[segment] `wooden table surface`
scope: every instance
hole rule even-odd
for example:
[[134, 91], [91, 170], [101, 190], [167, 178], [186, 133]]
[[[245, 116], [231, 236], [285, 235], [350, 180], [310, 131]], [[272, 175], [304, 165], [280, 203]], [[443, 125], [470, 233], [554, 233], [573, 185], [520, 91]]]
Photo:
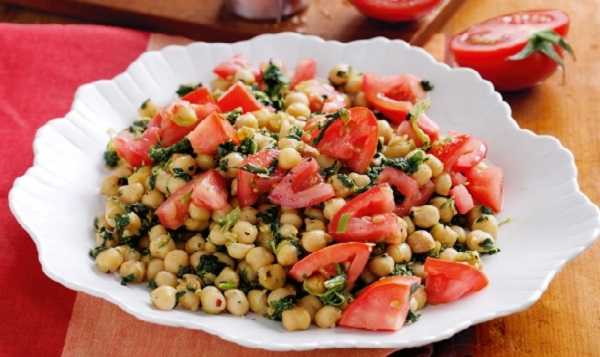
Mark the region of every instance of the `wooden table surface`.
[[[531, 8], [559, 8], [568, 12], [572, 20], [569, 38], [577, 54], [577, 61], [568, 63], [566, 83], [562, 83], [560, 75], [556, 75], [544, 84], [530, 91], [504, 96], [512, 107], [514, 117], [521, 127], [530, 129], [537, 133], [553, 135], [574, 153], [579, 171], [579, 181], [583, 190], [594, 203], [600, 204], [600, 99], [600, 0], [468, 0], [443, 29], [446, 33], [454, 33], [473, 23], [502, 13]], [[571, 262], [558, 274], [540, 300], [526, 311], [478, 325], [475, 329], [475, 354], [483, 356], [600, 356], [600, 270], [600, 241], [593, 246]], [[0, 21], [26, 23], [80, 23], [77, 20], [29, 11], [0, 4]]]

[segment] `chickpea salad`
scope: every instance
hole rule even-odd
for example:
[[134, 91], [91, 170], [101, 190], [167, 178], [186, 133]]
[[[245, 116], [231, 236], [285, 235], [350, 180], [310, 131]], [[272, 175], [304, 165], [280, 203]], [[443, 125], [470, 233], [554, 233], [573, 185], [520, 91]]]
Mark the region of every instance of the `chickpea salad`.
[[396, 330], [417, 320], [425, 305], [449, 303], [486, 287], [488, 280], [482, 269], [481, 255], [497, 253], [498, 222], [495, 214], [502, 210], [503, 170], [486, 160], [487, 147], [483, 141], [466, 133], [441, 134], [438, 124], [426, 115], [435, 84], [410, 74], [382, 75], [363, 73], [343, 63], [332, 68], [327, 79], [316, 78], [317, 62], [311, 59], [302, 60], [289, 75], [283, 63], [273, 60], [254, 66], [239, 54], [213, 68], [214, 78], [209, 85], [198, 84], [180, 85], [174, 101], [161, 108], [149, 98], [140, 105], [138, 118], [109, 141], [103, 158], [110, 172], [99, 188], [105, 200], [105, 211], [94, 220], [95, 247], [89, 252], [100, 272], [118, 274], [122, 285], [146, 284], [152, 305], [159, 310], [183, 309], [214, 314], [227, 313], [241, 317], [251, 312], [280, 322], [288, 331], [305, 330], [313, 324], [321, 328], [343, 327], [376, 330]]

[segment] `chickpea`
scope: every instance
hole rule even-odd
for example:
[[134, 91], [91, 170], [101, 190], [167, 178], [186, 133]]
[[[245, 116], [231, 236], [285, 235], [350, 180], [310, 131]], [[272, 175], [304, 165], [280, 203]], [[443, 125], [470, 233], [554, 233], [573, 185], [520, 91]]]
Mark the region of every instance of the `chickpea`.
[[302, 145], [300, 141], [296, 139], [290, 138], [281, 138], [277, 144], [279, 149], [291, 148], [296, 150], [300, 150]]
[[424, 278], [426, 277], [426, 274], [424, 268], [424, 263], [414, 262], [409, 265], [410, 269], [414, 274], [415, 275], [419, 277]]
[[116, 176], [112, 175], [105, 177], [102, 182], [100, 191], [102, 195], [109, 196], [114, 196], [118, 194], [119, 192], [119, 182], [120, 178]]
[[371, 272], [377, 276], [381, 277], [389, 275], [393, 272], [395, 263], [393, 258], [386, 254], [372, 258], [369, 262], [368, 268]]
[[489, 233], [492, 237], [497, 238], [498, 225], [497, 220], [495, 216], [490, 214], [483, 214], [475, 220], [472, 225], [472, 230], [480, 230]]
[[307, 104], [305, 104], [300, 102], [296, 102], [289, 105], [286, 110], [287, 113], [295, 117], [302, 117], [307, 118], [309, 117], [311, 113], [310, 109]]
[[411, 177], [416, 181], [419, 186], [420, 187], [424, 185], [429, 182], [432, 177], [432, 169], [426, 164], [420, 164], [417, 169], [417, 171], [412, 174]]
[[283, 119], [288, 117], [290, 115], [286, 113], [277, 112], [279, 113], [272, 113], [274, 114], [269, 117], [269, 120], [266, 126], [271, 132], [280, 132], [282, 124]]
[[196, 166], [203, 170], [208, 170], [214, 168], [216, 165], [213, 156], [205, 154], [198, 154], [196, 157]]
[[326, 246], [328, 241], [328, 234], [321, 230], [311, 230], [313, 231], [304, 232], [300, 241], [303, 248], [308, 252], [314, 252]]
[[283, 266], [290, 266], [294, 264], [298, 261], [298, 257], [299, 253], [295, 245], [286, 241], [284, 241], [278, 245], [277, 250], [276, 258], [278, 263]]
[[407, 233], [408, 235], [412, 234], [415, 230], [416, 228], [413, 221], [412, 220], [409, 216], [406, 216], [401, 218], [405, 221], [407, 229]]
[[127, 214], [127, 218], [129, 223], [125, 226], [123, 232], [122, 237], [128, 237], [136, 235], [141, 227], [141, 220], [137, 214], [133, 212], [131, 212]]
[[429, 228], [433, 226], [439, 222], [440, 217], [439, 210], [435, 206], [431, 205], [425, 205], [421, 206], [418, 206], [411, 209], [410, 215], [412, 219], [416, 226], [423, 228]]
[[436, 178], [437, 177], [443, 173], [444, 167], [443, 163], [435, 156], [431, 154], [427, 154], [425, 157], [425, 162], [430, 168], [432, 173], [432, 177]]
[[399, 244], [391, 244], [387, 246], [386, 253], [393, 259], [395, 263], [405, 263], [411, 260], [412, 254], [410, 247], [407, 243], [401, 243]]
[[212, 314], [218, 314], [225, 310], [227, 306], [226, 300], [224, 296], [221, 291], [214, 286], [206, 286], [201, 290], [200, 297], [202, 309], [204, 312]]
[[161, 271], [155, 274], [154, 281], [157, 286], [168, 286], [175, 287], [177, 284], [177, 279], [176, 275], [170, 272], [165, 271]]
[[352, 180], [357, 188], [362, 188], [366, 186], [371, 182], [369, 177], [366, 175], [358, 174], [353, 172], [349, 174], [349, 178], [352, 179]]
[[178, 172], [183, 172], [192, 175], [196, 172], [196, 163], [194, 159], [191, 155], [179, 155], [172, 160], [169, 166], [172, 174], [176, 174]]
[[141, 105], [138, 110], [138, 115], [141, 117], [151, 118], [155, 116], [158, 112], [158, 108], [156, 104], [149, 99], [146, 99]]
[[257, 118], [251, 113], [247, 113], [239, 116], [236, 120], [235, 125], [234, 125], [236, 129], [245, 128], [250, 128], [257, 129], [259, 128], [259, 124]]
[[157, 308], [161, 310], [171, 310], [175, 307], [177, 302], [176, 295], [177, 292], [176, 289], [170, 286], [159, 286], [150, 293], [151, 299], [152, 304]]
[[255, 313], [259, 315], [264, 315], [267, 311], [268, 308], [267, 303], [267, 295], [268, 291], [265, 289], [261, 290], [252, 290], [248, 292], [248, 297], [250, 309]]
[[299, 300], [297, 305], [307, 310], [311, 316], [311, 320], [314, 320], [316, 313], [321, 309], [323, 305], [318, 297], [317, 297], [313, 295], [306, 295]]
[[465, 262], [474, 267], [477, 269], [481, 269], [481, 261], [480, 254], [476, 251], [468, 251], [464, 252], [458, 252], [456, 255], [454, 260], [460, 262]]
[[151, 227], [151, 228], [148, 234], [150, 239], [150, 240], [154, 240], [156, 238], [162, 235], [167, 235], [168, 233], [164, 226], [158, 224]]
[[227, 169], [226, 173], [227, 177], [231, 178], [235, 178], [237, 175], [239, 167], [241, 167], [244, 160], [244, 158], [241, 154], [236, 152], [233, 152], [228, 154], [222, 159], [227, 161]]
[[468, 233], [466, 239], [467, 247], [471, 250], [483, 253], [489, 252], [495, 249], [495, 241], [492, 235], [486, 232], [479, 230], [475, 230]]
[[449, 193], [452, 186], [452, 181], [451, 176], [447, 173], [443, 173], [438, 176], [434, 178], [435, 190], [435, 191], [438, 195], [447, 196]]
[[427, 300], [427, 296], [424, 287], [420, 286], [420, 287], [416, 289], [413, 293], [411, 297], [410, 304], [410, 309], [413, 311], [417, 311], [422, 309], [426, 304]]
[[284, 105], [286, 108], [295, 103], [301, 103], [307, 105], [309, 104], [309, 100], [307, 95], [305, 93], [297, 91], [293, 91], [289, 93], [285, 97], [284, 101]]
[[336, 326], [337, 321], [341, 318], [341, 314], [342, 314], [341, 310], [335, 307], [330, 305], [326, 305], [321, 308], [317, 312], [315, 316], [315, 322], [318, 327], [323, 328], [332, 328]]
[[186, 289], [191, 291], [195, 291], [202, 288], [202, 279], [198, 276], [197, 275], [188, 273], [183, 275], [183, 280], [182, 278], [179, 282], [179, 286]]
[[278, 166], [281, 168], [286, 170], [291, 169], [298, 165], [302, 161], [302, 157], [299, 152], [292, 148], [285, 148], [280, 151], [279, 156]]
[[164, 264], [162, 259], [154, 258], [149, 261], [149, 262], [147, 266], [147, 279], [149, 280], [153, 280], [157, 274], [159, 272], [163, 270], [164, 270]]
[[389, 158], [398, 158], [406, 156], [414, 147], [414, 144], [410, 140], [403, 136], [393, 136], [389, 141], [383, 151], [384, 155]]
[[470, 227], [474, 224], [477, 219], [483, 214], [485, 214], [481, 211], [483, 210], [483, 206], [479, 205], [477, 205], [467, 212], [466, 217]]
[[286, 224], [281, 225], [280, 229], [279, 230], [280, 234], [284, 237], [291, 238], [296, 238], [298, 233], [298, 228], [291, 224], [286, 223]]
[[362, 74], [351, 71], [348, 79], [345, 85], [344, 89], [346, 93], [352, 94], [356, 94], [360, 92], [362, 88], [363, 79], [363, 75]]
[[167, 192], [170, 194], [174, 193], [182, 187], [188, 182], [182, 178], [170, 176], [167, 182]]
[[337, 197], [343, 198], [348, 196], [353, 193], [354, 184], [353, 182], [349, 182], [352, 184], [348, 188], [340, 178], [340, 176], [336, 174], [337, 175], [332, 175], [328, 180], [328, 181], [332, 186], [335, 192], [336, 197]]
[[429, 232], [422, 230], [418, 230], [408, 236], [407, 242], [411, 249], [415, 253], [425, 253], [431, 251], [435, 246], [435, 242], [432, 236]]
[[129, 204], [136, 203], [140, 201], [144, 193], [144, 186], [140, 183], [135, 183], [133, 184], [129, 184], [118, 188], [119, 199], [124, 203]]
[[189, 266], [189, 258], [188, 253], [183, 250], [177, 250], [173, 250], [167, 253], [164, 259], [165, 270], [170, 272], [176, 274], [183, 268]]
[[451, 222], [453, 217], [457, 214], [456, 208], [455, 207], [454, 200], [448, 198], [442, 197], [436, 197], [431, 200], [431, 204], [439, 209], [439, 213], [440, 221], [447, 224]]
[[226, 244], [227, 252], [232, 258], [239, 259], [244, 259], [247, 254], [250, 250], [251, 249], [255, 247], [254, 244], [248, 244], [235, 242], [231, 242]]
[[178, 304], [178, 305], [187, 310], [193, 311], [197, 311], [199, 309], [200, 303], [200, 294], [198, 293], [187, 290], [183, 290], [183, 294], [179, 297]]
[[337, 64], [330, 70], [329, 75], [329, 80], [332, 84], [336, 86], [345, 85], [350, 77], [351, 71], [351, 67], [347, 64]]
[[161, 169], [158, 169], [155, 175], [156, 179], [155, 180], [155, 188], [164, 194], [168, 194], [169, 193], [168, 188], [168, 183], [171, 177], [171, 175], [165, 171]]
[[324, 275], [318, 274], [314, 274], [305, 280], [303, 284], [304, 290], [311, 294], [315, 295], [324, 293], [326, 289], [324, 285], [325, 279]]
[[444, 260], [453, 261], [456, 259], [458, 253], [454, 248], [448, 247], [450, 248], [446, 248], [440, 253], [439, 258]]
[[329, 220], [331, 220], [336, 213], [346, 204], [346, 201], [342, 198], [333, 198], [324, 202], [324, 213], [325, 217]]
[[146, 185], [147, 180], [151, 176], [152, 172], [152, 168], [149, 166], [143, 166], [139, 168], [138, 168], [132, 175], [128, 177], [127, 182], [128, 180], [128, 184], [139, 183]]
[[276, 141], [273, 137], [265, 135], [261, 133], [256, 133], [254, 136], [254, 140], [257, 145], [258, 151], [262, 150], [266, 148], [272, 148], [276, 147], [277, 142]]
[[361, 91], [357, 93], [356, 93], [353, 99], [353, 105], [356, 106], [368, 107], [368, 102], [366, 96], [367, 95], [363, 92]]
[[226, 299], [227, 310], [233, 315], [238, 316], [242, 316], [248, 313], [249, 309], [249, 302], [245, 294], [241, 291], [237, 289], [233, 289], [225, 291], [224, 295]]
[[196, 253], [194, 252], [200, 251], [204, 248], [205, 241], [201, 234], [195, 234], [195, 235], [189, 238], [185, 244], [185, 251], [189, 254]]
[[99, 253], [96, 257], [95, 261], [97, 266], [100, 271], [105, 272], [115, 272], [123, 262], [123, 258], [117, 249], [113, 248], [108, 249], [103, 251]]
[[256, 226], [246, 221], [240, 220], [232, 227], [232, 232], [237, 235], [238, 241], [242, 243], [251, 244], [256, 240], [258, 233]]
[[143, 281], [146, 273], [146, 268], [144, 263], [139, 261], [124, 261], [119, 268], [119, 275], [123, 278], [130, 280], [134, 283], [139, 283]]
[[162, 193], [160, 191], [156, 190], [151, 190], [147, 192], [142, 196], [141, 201], [144, 205], [148, 206], [154, 209], [158, 208], [164, 201], [164, 197]]
[[282, 323], [285, 328], [289, 331], [305, 330], [309, 328], [311, 321], [311, 317], [308, 311], [301, 307], [294, 307], [294, 308], [283, 311], [282, 316]]
[[234, 77], [234, 81], [241, 81], [245, 83], [246, 84], [251, 84], [255, 82], [255, 77], [252, 71], [246, 68], [241, 68], [236, 71]]
[[379, 137], [383, 138], [384, 142], [385, 143], [389, 143], [392, 138], [394, 134], [394, 133], [393, 129], [387, 120], [377, 120], [378, 134]]
[[123, 261], [137, 261], [141, 259], [141, 253], [127, 245], [121, 245], [114, 248], [119, 251], [119, 252], [123, 258]]
[[464, 244], [466, 241], [466, 234], [465, 230], [461, 227], [456, 225], [452, 225], [451, 228], [453, 230], [457, 233], [457, 241], [462, 244]]
[[455, 244], [458, 237], [458, 233], [454, 231], [451, 227], [440, 224], [435, 224], [431, 230], [431, 233], [435, 240], [439, 242], [446, 247], [451, 247]]
[[270, 265], [262, 266], [257, 270], [259, 283], [264, 287], [270, 290], [273, 290], [281, 287], [285, 284], [286, 278], [286, 272], [283, 267], [279, 264], [272, 264]]
[[324, 215], [322, 211], [318, 208], [313, 207], [309, 207], [304, 210], [304, 215], [309, 218], [322, 220], [324, 219]]
[[164, 234], [166, 235], [161, 235], [155, 238], [156, 239], [151, 239], [149, 250], [152, 257], [161, 258], [165, 258], [167, 254], [171, 251], [176, 249], [174, 241], [169, 237], [171, 236]]
[[318, 219], [305, 218], [304, 222], [305, 226], [305, 231], [309, 231], [322, 230], [322, 231], [326, 230], [326, 228], [325, 224], [322, 220]]
[[226, 232], [221, 229], [218, 225], [214, 225], [211, 229], [208, 236], [208, 240], [212, 243], [216, 245], [225, 245], [227, 242], [227, 237]]
[[226, 254], [222, 252], [213, 252], [212, 255], [216, 257], [218, 261], [232, 268], [236, 267], [235, 266], [235, 261], [230, 257]]
[[296, 291], [292, 287], [286, 286], [288, 287], [284, 287], [278, 288], [274, 290], [268, 294], [267, 303], [268, 306], [271, 306], [276, 302], [289, 296], [294, 296], [296, 295]]
[[[240, 221], [245, 221], [253, 225], [257, 224], [257, 210], [254, 208], [249, 206], [241, 209], [240, 216]], [[248, 243], [253, 243], [251, 242], [245, 242]]]
[[258, 271], [261, 267], [270, 265], [274, 262], [275, 258], [272, 253], [263, 247], [255, 247], [250, 249], [246, 255], [245, 260], [255, 271]]
[[188, 209], [189, 214], [192, 219], [200, 221], [209, 221], [211, 214], [209, 210], [207, 208], [195, 205], [193, 202], [191, 202]]
[[252, 112], [257, 119], [260, 127], [262, 128], [267, 126], [271, 117], [275, 115], [276, 114], [272, 112], [265, 108], [262, 108], [262, 109]]

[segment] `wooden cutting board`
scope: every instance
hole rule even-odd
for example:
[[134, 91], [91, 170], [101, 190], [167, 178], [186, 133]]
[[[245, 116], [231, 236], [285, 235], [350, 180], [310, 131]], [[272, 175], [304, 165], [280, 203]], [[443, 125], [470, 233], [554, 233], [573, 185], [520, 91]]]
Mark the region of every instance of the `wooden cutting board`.
[[4, 2], [96, 22], [139, 28], [151, 31], [181, 35], [198, 40], [223, 41], [232, 41], [246, 39], [262, 33], [290, 31], [317, 35], [327, 39], [346, 41], [377, 36], [399, 39], [418, 45], [424, 44], [432, 34], [439, 30], [465, 0], [443, 0], [441, 4], [434, 12], [417, 22], [402, 24], [390, 24], [372, 20], [363, 16], [346, 0], [313, 0], [307, 10], [283, 20], [279, 23], [271, 22], [248, 21], [235, 16], [226, 9], [225, 0], [179, 0], [159, 1], [137, 0], [5, 0]]

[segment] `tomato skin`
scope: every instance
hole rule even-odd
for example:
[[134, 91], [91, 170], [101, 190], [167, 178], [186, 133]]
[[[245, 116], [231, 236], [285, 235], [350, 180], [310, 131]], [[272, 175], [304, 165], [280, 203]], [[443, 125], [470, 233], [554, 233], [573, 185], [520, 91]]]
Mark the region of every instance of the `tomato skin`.
[[215, 170], [209, 170], [197, 177], [193, 186], [193, 192], [191, 198], [193, 203], [198, 206], [207, 208], [211, 210], [219, 210], [228, 207], [228, 190], [227, 183], [224, 177]]
[[226, 112], [233, 110], [237, 108], [241, 108], [243, 113], [255, 111], [261, 109], [262, 105], [253, 95], [242, 82], [239, 81], [234, 84], [218, 99], [217, 104], [221, 110], [221, 111]]
[[376, 286], [357, 296], [343, 312], [338, 325], [345, 327], [363, 329], [377, 331], [394, 331], [400, 329], [404, 324], [409, 310], [411, 286], [402, 284], [385, 284]]
[[173, 193], [156, 209], [155, 213], [158, 217], [161, 224], [169, 229], [177, 229], [183, 225], [188, 215], [188, 210], [191, 200], [191, 196], [194, 186], [199, 179], [193, 179]]
[[286, 208], [300, 208], [312, 206], [319, 204], [331, 198], [335, 197], [335, 192], [332, 185], [323, 182], [323, 178], [318, 174], [319, 166], [314, 158], [308, 158], [292, 169], [273, 189], [268, 198], [274, 203]]
[[300, 282], [327, 267], [332, 266], [337, 263], [351, 262], [346, 272], [347, 279], [346, 284], [346, 289], [350, 290], [364, 269], [368, 261], [370, 253], [372, 249], [372, 245], [367, 243], [350, 242], [348, 243], [338, 243], [330, 245], [308, 255], [293, 265], [292, 269], [289, 271], [289, 275], [296, 280]]
[[474, 206], [473, 198], [465, 186], [461, 184], [453, 187], [450, 192], [450, 197], [454, 200], [457, 211], [461, 214], [465, 214], [473, 208]]
[[294, 88], [298, 83], [309, 80], [314, 79], [316, 75], [317, 63], [315, 59], [309, 58], [299, 62], [296, 67], [290, 84], [290, 88]]
[[397, 215], [402, 216], [407, 215], [416, 202], [420, 197], [419, 186], [415, 180], [402, 171], [394, 168], [388, 167], [383, 170], [379, 176], [378, 183], [389, 183], [393, 188], [404, 196], [404, 200], [402, 202], [395, 206], [394, 211]]
[[[240, 169], [237, 174], [238, 184], [237, 196], [240, 206], [244, 207], [252, 205], [257, 201], [261, 193], [267, 193], [283, 176], [277, 177], [273, 177], [270, 179], [262, 178], [255, 174]], [[279, 155], [279, 151], [274, 149], [268, 149], [249, 156], [244, 160], [243, 165], [250, 164], [264, 168], [269, 167], [272, 163]]]
[[468, 181], [468, 189], [475, 201], [490, 208], [495, 212], [499, 212], [502, 210], [503, 200], [503, 172], [501, 168], [490, 164], [481, 164], [474, 167], [467, 172], [465, 174]]
[[194, 150], [198, 154], [204, 154], [213, 155], [217, 150], [219, 145], [231, 140], [237, 143], [237, 139], [235, 135], [235, 130], [228, 121], [223, 118], [221, 114], [214, 112], [199, 123], [187, 136]]
[[421, 284], [421, 278], [417, 276], [411, 275], [397, 275], [395, 276], [391, 276], [385, 277], [375, 281], [361, 290], [358, 294], [359, 295], [363, 294], [369, 291], [369, 290], [378, 286], [390, 284], [402, 285], [406, 285], [411, 286], [414, 284]]
[[426, 97], [426, 91], [422, 88], [420, 79], [415, 76], [407, 74], [385, 76], [381, 76], [367, 72], [363, 77], [363, 83], [362, 87], [366, 97], [367, 101], [382, 113], [394, 124], [399, 124], [407, 119], [407, 115], [416, 102]]
[[444, 260], [428, 257], [425, 262], [424, 268], [426, 273], [425, 286], [427, 297], [427, 302], [431, 304], [440, 304], [455, 301], [472, 292], [479, 291], [487, 286], [488, 280], [485, 274], [468, 264], [452, 261]]
[[377, 131], [377, 121], [375, 116], [368, 108], [362, 107], [355, 107], [348, 110], [349, 114], [349, 119], [345, 121], [341, 119], [337, 120], [326, 129], [322, 138], [317, 146], [320, 152], [331, 157], [341, 160], [354, 171], [361, 173], [365, 172], [368, 168], [376, 152], [378, 140]]
[[184, 95], [181, 99], [189, 102], [193, 104], [209, 104], [207, 103], [217, 104], [213, 97], [209, 89], [203, 86], [201, 86]]
[[439, 5], [442, 0], [428, 0], [406, 1], [380, 0], [350, 0], [353, 4], [360, 12], [369, 17], [379, 20], [389, 22], [399, 22], [415, 20], [426, 15]]
[[212, 70], [216, 75], [222, 79], [227, 79], [232, 78], [239, 69], [243, 69], [248, 67], [248, 63], [246, 59], [241, 55], [237, 54], [230, 59], [220, 63]]
[[[544, 80], [554, 73], [557, 67], [556, 63], [546, 56], [537, 52], [524, 59], [515, 61], [509, 59], [509, 57], [521, 51], [525, 46], [530, 36], [535, 32], [547, 29], [552, 29], [562, 36], [566, 36], [569, 26], [569, 18], [564, 12], [557, 10], [535, 10], [499, 16], [471, 27], [464, 32], [457, 35], [452, 39], [450, 46], [455, 62], [460, 66], [473, 68], [481, 74], [483, 78], [491, 81], [498, 90], [507, 91], [519, 90], [533, 86]], [[486, 38], [494, 40], [478, 41], [477, 38]], [[562, 51], [559, 47], [555, 48], [562, 57]]]
[[135, 167], [149, 165], [152, 161], [149, 156], [149, 151], [152, 146], [158, 144], [160, 137], [160, 129], [156, 127], [150, 127], [143, 133], [141, 137], [136, 138], [129, 132], [127, 130], [123, 131], [114, 138], [113, 143], [118, 156], [127, 162], [130, 166]]

